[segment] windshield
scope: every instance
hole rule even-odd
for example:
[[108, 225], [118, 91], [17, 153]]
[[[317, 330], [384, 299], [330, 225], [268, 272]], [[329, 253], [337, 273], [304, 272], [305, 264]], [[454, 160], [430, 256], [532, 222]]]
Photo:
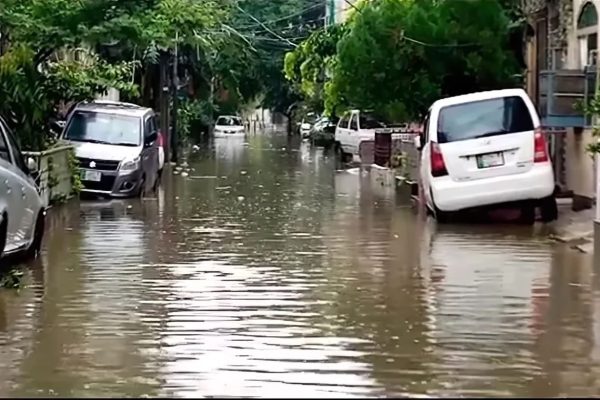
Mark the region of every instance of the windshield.
[[383, 128], [389, 125], [386, 120], [382, 117], [370, 112], [360, 112], [360, 118], [359, 123], [360, 129], [372, 129]]
[[141, 127], [139, 118], [105, 113], [82, 111], [76, 111], [72, 117], [64, 137], [66, 140], [82, 142], [102, 143], [106, 144], [130, 146], [139, 146], [141, 142]]
[[512, 97], [498, 98], [472, 102], [445, 107], [440, 111], [438, 123], [438, 142], [442, 143], [486, 137], [534, 130], [533, 122], [528, 108], [523, 99], [517, 95]]
[[216, 125], [223, 126], [241, 126], [242, 122], [240, 118], [236, 117], [219, 117], [216, 123]]

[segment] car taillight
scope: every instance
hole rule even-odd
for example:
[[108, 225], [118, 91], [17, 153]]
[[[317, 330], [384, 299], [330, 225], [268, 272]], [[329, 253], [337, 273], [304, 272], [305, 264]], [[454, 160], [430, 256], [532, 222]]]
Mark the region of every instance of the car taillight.
[[544, 133], [541, 128], [537, 128], [534, 133], [534, 163], [547, 162], [548, 160], [548, 155], [547, 150], [546, 141], [544, 137]]
[[439, 177], [443, 176], [448, 175], [444, 160], [439, 144], [435, 142], [430, 142], [430, 147], [431, 149], [430, 154], [431, 172], [433, 177]]
[[162, 132], [159, 131], [158, 134], [158, 140], [157, 138], [158, 146], [160, 147], [164, 147], [163, 139], [163, 135]]

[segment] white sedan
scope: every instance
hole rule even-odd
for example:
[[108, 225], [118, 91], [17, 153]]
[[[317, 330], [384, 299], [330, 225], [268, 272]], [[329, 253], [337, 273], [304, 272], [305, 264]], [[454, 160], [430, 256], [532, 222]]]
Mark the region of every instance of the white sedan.
[[240, 117], [234, 116], [220, 116], [217, 120], [214, 129], [214, 137], [244, 137], [246, 132], [244, 125]]
[[35, 162], [31, 159], [26, 163], [17, 143], [16, 139], [3, 120], [0, 117], [0, 259], [12, 254], [24, 252], [33, 257], [37, 256], [40, 250], [44, 233], [45, 219], [45, 208], [36, 184], [31, 174], [36, 167]]

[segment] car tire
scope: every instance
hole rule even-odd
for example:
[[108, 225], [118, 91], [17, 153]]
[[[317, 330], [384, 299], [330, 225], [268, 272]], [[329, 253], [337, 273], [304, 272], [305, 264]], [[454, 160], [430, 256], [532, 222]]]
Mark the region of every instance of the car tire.
[[34, 236], [33, 240], [31, 244], [27, 250], [26, 255], [29, 258], [36, 259], [39, 255], [41, 250], [43, 238], [45, 230], [45, 216], [43, 210], [38, 215], [35, 226], [34, 231]]
[[336, 147], [336, 154], [341, 162], [344, 163], [348, 163], [353, 160], [352, 154], [346, 153], [344, 152], [340, 143], [336, 141], [335, 149]]
[[521, 215], [519, 219], [520, 223], [524, 225], [533, 225], [535, 222], [536, 212], [535, 214], [536, 209], [534, 204], [529, 203], [522, 206], [521, 207]]
[[146, 193], [146, 181], [145, 177], [142, 177], [141, 183], [136, 197], [138, 197], [141, 199], [145, 197]]
[[558, 208], [556, 199], [554, 195], [551, 195], [541, 200], [540, 204], [541, 218], [544, 223], [548, 223], [554, 221], [558, 218]]
[[442, 211], [435, 205], [435, 202], [432, 191], [431, 193], [430, 191], [431, 201], [434, 209], [433, 212], [434, 217], [438, 223], [443, 224], [450, 222], [451, 217], [451, 213]]
[[2, 220], [2, 223], [0, 223], [0, 265], [1, 263], [1, 259], [5, 249], [7, 241], [8, 229], [8, 218], [5, 214]]

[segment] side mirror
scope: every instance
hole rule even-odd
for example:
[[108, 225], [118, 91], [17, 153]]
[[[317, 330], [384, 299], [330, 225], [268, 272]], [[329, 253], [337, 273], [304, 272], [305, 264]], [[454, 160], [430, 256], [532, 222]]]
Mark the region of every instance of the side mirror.
[[156, 132], [154, 132], [145, 138], [145, 147], [150, 147], [154, 145], [158, 138], [158, 133]]
[[51, 123], [52, 130], [53, 128], [57, 133], [61, 133], [64, 128], [66, 125], [66, 121], [62, 120], [56, 120]]
[[27, 162], [27, 167], [31, 175], [32, 174], [36, 174], [38, 171], [38, 167], [37, 163], [34, 158], [30, 157], [28, 157]]

